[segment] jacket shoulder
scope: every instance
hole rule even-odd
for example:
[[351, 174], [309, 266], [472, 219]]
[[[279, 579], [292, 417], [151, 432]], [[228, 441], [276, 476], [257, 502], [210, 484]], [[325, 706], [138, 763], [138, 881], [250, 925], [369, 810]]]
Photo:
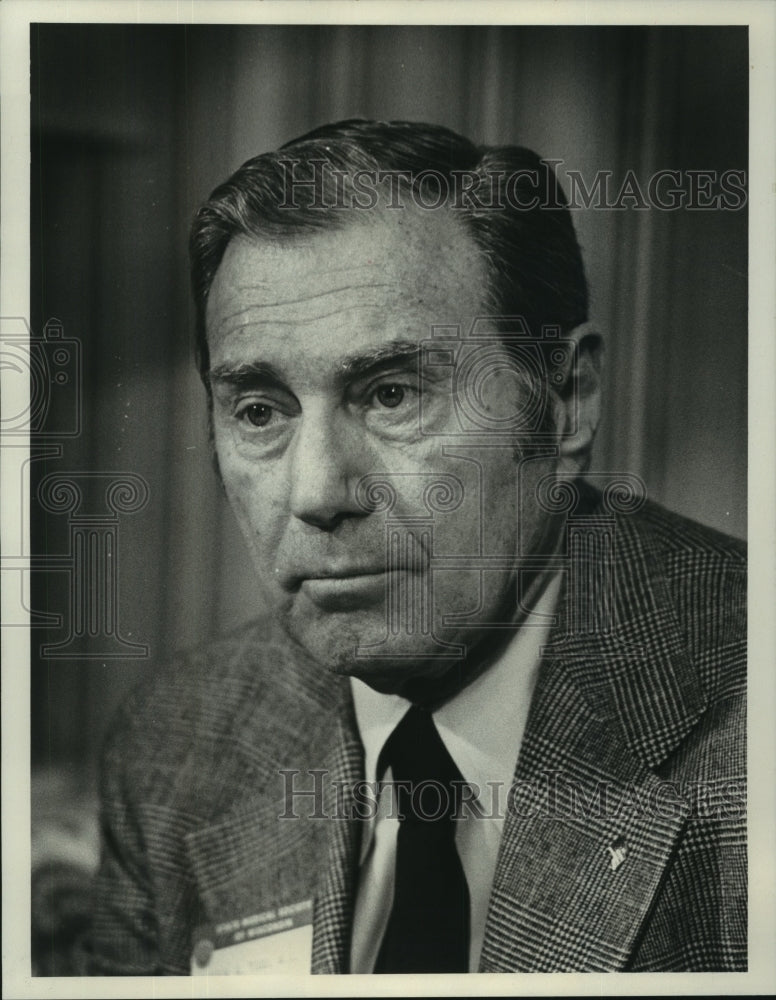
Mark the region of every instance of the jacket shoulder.
[[718, 561], [729, 565], [731, 569], [746, 570], [746, 542], [736, 538], [669, 510], [656, 502], [648, 500], [633, 518], [636, 529], [649, 537], [651, 544], [658, 546], [667, 557], [697, 559], [703, 561]]
[[652, 560], [652, 584], [666, 595], [673, 617], [711, 704], [729, 698], [743, 698], [746, 686], [747, 570], [746, 547], [744, 542], [667, 510], [651, 501], [633, 519], [633, 527]]
[[230, 795], [244, 783], [240, 775], [260, 777], [267, 748], [304, 739], [323, 719], [333, 695], [331, 681], [298, 649], [283, 638], [272, 624], [261, 618], [201, 647], [184, 652], [162, 666], [152, 681], [141, 682], [121, 705], [115, 717], [103, 753], [103, 790], [110, 795], [184, 809], [215, 811], [226, 806]]

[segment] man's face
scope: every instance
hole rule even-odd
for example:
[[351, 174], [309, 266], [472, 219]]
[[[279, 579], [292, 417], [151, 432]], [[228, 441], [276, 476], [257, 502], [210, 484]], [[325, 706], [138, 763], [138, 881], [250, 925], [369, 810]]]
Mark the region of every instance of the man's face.
[[[256, 610], [266, 608], [326, 668], [359, 676], [381, 690], [406, 693], [462, 670], [455, 650], [468, 654], [494, 631], [486, 626], [515, 619], [516, 555], [538, 547], [547, 524], [530, 497], [533, 485], [548, 463], [524, 463], [519, 479], [514, 441], [494, 440], [492, 446], [461, 432], [449, 368], [419, 365], [420, 346], [436, 325], [457, 325], [464, 337], [483, 308], [487, 276], [480, 252], [450, 212], [387, 211], [358, 224], [275, 243], [238, 238], [229, 244], [210, 291], [207, 314], [213, 397], [214, 442], [224, 486], [252, 554], [261, 587]], [[479, 385], [478, 407], [494, 420], [509, 419], [526, 387], [503, 353]], [[481, 571], [476, 556], [507, 556], [501, 568]], [[459, 364], [477, 345], [465, 346]], [[393, 504], [380, 503], [392, 492]]]

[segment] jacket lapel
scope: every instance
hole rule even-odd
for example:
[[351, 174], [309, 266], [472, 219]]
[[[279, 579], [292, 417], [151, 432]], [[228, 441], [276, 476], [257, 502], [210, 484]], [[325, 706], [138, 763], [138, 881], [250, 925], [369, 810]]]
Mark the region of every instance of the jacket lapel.
[[[625, 519], [620, 519], [606, 574], [600, 574], [600, 552], [579, 553], [565, 580], [556, 627], [544, 657], [517, 764], [511, 809], [507, 812], [488, 916], [479, 971], [604, 971], [625, 969], [690, 807], [653, 771], [688, 733], [705, 709], [705, 695], [692, 667], [670, 603], [657, 553]], [[613, 618], [593, 630], [577, 629], [580, 593], [596, 608], [607, 605]], [[606, 530], [612, 532], [614, 521], [609, 517]]]
[[549, 665], [534, 703], [517, 768], [513, 804], [506, 818], [489, 910], [480, 971], [606, 971], [624, 968], [685, 818], [685, 809], [661, 802], [660, 782], [617, 736], [611, 724], [595, 717], [579, 698], [579, 692], [559, 665]]
[[[349, 969], [351, 932], [357, 884], [361, 823], [354, 817], [353, 785], [363, 778], [363, 749], [358, 735], [352, 701], [348, 700], [337, 720], [335, 741], [331, 749], [328, 766], [333, 779], [328, 789], [326, 812], [331, 818], [324, 823], [327, 829], [317, 867], [319, 875], [316, 899], [311, 972], [322, 974], [348, 973]], [[321, 855], [327, 860], [320, 864]]]
[[[313, 934], [311, 972], [346, 972], [359, 844], [359, 823], [349, 818], [350, 788], [362, 776], [362, 748], [358, 738], [348, 684], [328, 676], [307, 690], [295, 685], [284, 704], [265, 705], [239, 743], [246, 748], [245, 780], [236, 784], [247, 790], [222, 816], [186, 835], [186, 847], [207, 924], [216, 925], [313, 899]], [[315, 791], [316, 795], [289, 795], [290, 791]], [[261, 754], [260, 767], [256, 768], [255, 754]]]

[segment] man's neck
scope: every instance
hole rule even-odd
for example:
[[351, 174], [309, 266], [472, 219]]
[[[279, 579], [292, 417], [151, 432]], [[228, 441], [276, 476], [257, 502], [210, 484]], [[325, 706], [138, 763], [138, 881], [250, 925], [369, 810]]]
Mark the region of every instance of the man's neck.
[[472, 646], [463, 660], [454, 662], [445, 672], [434, 676], [411, 676], [397, 689], [394, 684], [388, 689], [383, 690], [378, 682], [373, 683], [364, 678], [375, 690], [400, 696], [433, 712], [451, 700], [490, 668], [502, 655], [519, 629], [523, 628], [537, 602], [548, 587], [555, 574], [547, 571], [535, 574], [518, 598], [515, 586], [509, 597], [503, 620], [511, 619], [511, 625], [486, 629], [480, 641]]

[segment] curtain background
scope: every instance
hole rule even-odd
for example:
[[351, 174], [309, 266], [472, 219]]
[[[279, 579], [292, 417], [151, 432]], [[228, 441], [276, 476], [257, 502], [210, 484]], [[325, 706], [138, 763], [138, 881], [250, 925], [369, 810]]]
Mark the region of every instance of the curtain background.
[[[95, 761], [110, 714], [127, 689], [178, 648], [193, 646], [255, 614], [251, 569], [210, 464], [202, 390], [194, 369], [186, 252], [187, 226], [198, 203], [243, 161], [327, 121], [351, 116], [424, 120], [452, 127], [478, 142], [524, 144], [593, 180], [597, 170], [611, 171], [616, 189], [629, 169], [645, 184], [654, 171], [747, 169], [747, 28], [359, 27], [72, 25], [45, 24], [31, 29], [32, 200], [31, 204], [32, 328], [38, 335], [53, 318], [81, 345], [82, 431], [63, 443], [61, 457], [32, 461], [33, 553], [68, 554], [71, 523], [37, 505], [34, 491], [47, 473], [134, 473], [147, 482], [150, 498], [142, 510], [118, 517], [114, 559], [120, 636], [148, 647], [148, 656], [102, 657], [98, 636], [64, 659], [41, 654], [42, 645], [60, 642], [69, 630], [70, 578], [62, 567], [37, 572], [32, 589], [32, 610], [62, 615], [60, 627], [32, 629], [33, 765], [65, 767], [87, 788], [93, 786]], [[575, 215], [592, 291], [592, 316], [606, 333], [605, 403], [594, 468], [639, 473], [654, 500], [741, 538], [746, 529], [747, 210], [732, 211], [582, 210]], [[52, 398], [49, 422], [67, 421], [68, 400]], [[86, 504], [100, 501], [87, 482]]]

